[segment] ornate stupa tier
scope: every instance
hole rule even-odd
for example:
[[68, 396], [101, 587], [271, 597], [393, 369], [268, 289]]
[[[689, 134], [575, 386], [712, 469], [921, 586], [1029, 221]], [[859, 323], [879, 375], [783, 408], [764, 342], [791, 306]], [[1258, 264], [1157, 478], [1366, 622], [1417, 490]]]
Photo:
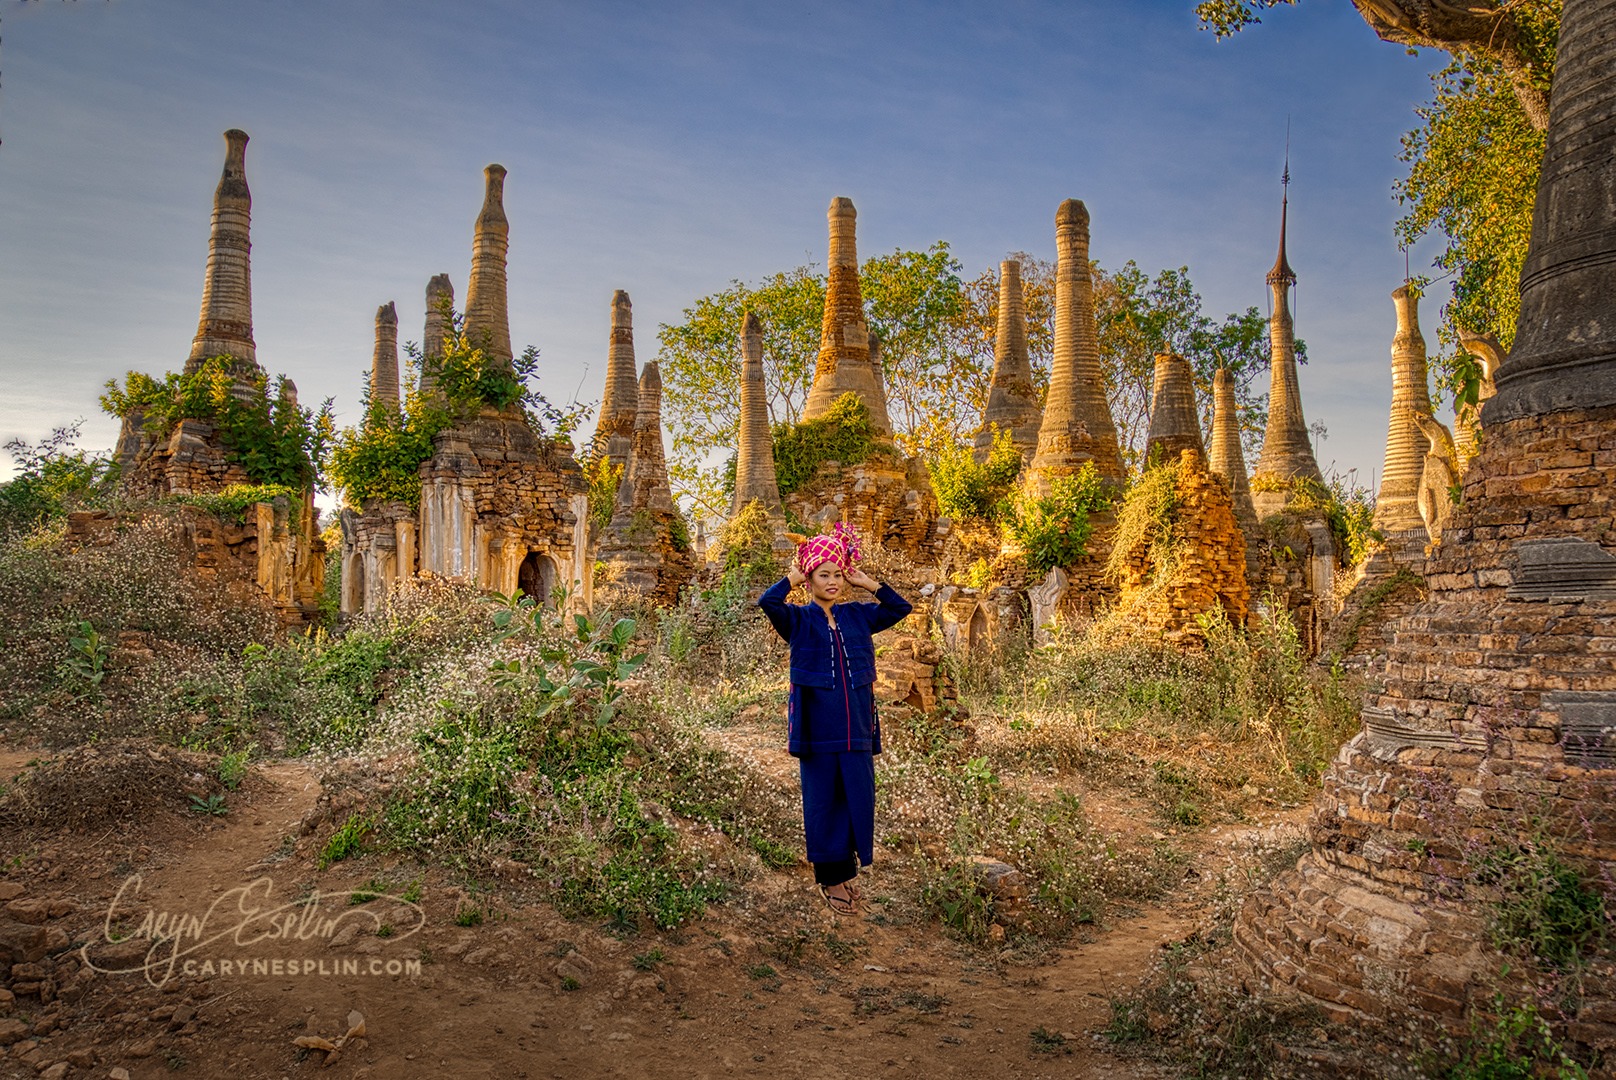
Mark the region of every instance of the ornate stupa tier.
[[1375, 505], [1374, 526], [1385, 534], [1424, 528], [1418, 504], [1421, 477], [1424, 472], [1428, 440], [1421, 429], [1421, 418], [1431, 418], [1432, 408], [1429, 396], [1426, 345], [1418, 323], [1418, 295], [1405, 284], [1391, 294], [1396, 309], [1397, 327], [1392, 346], [1392, 396], [1382, 477]]
[[1266, 516], [1283, 508], [1288, 501], [1290, 485], [1299, 478], [1322, 483], [1323, 477], [1315, 458], [1301, 402], [1296, 357], [1294, 327], [1289, 304], [1289, 288], [1297, 279], [1289, 264], [1286, 249], [1288, 197], [1282, 201], [1282, 219], [1278, 253], [1275, 264], [1266, 277], [1271, 292], [1270, 347], [1271, 384], [1268, 405], [1268, 417], [1262, 449], [1254, 473], [1254, 500], [1258, 514]]
[[1184, 451], [1192, 451], [1203, 463], [1206, 457], [1195, 398], [1193, 371], [1185, 358], [1171, 354], [1160, 354], [1155, 359], [1153, 390], [1145, 455], [1146, 467], [1165, 462], [1177, 462]]
[[226, 155], [222, 175], [214, 195], [207, 266], [198, 327], [184, 371], [194, 373], [206, 359], [227, 354], [250, 369], [257, 366], [252, 320], [252, 300], [250, 258], [250, 225], [251, 197], [245, 174], [245, 149], [250, 136], [237, 128], [225, 131]]
[[448, 274], [437, 274], [430, 279], [426, 287], [425, 300], [425, 315], [421, 354], [420, 393], [425, 394], [435, 392], [437, 385], [437, 374], [447, 342], [450, 325], [449, 314], [453, 307], [454, 291]]
[[375, 319], [374, 345], [370, 381], [370, 396], [372, 404], [397, 414], [401, 399], [398, 349], [397, 342], [398, 322], [395, 304], [390, 302], [378, 308]]
[[503, 207], [503, 185], [507, 172], [500, 164], [490, 164], [485, 169], [485, 201], [475, 224], [472, 266], [466, 297], [465, 330], [473, 346], [485, 348], [490, 362], [509, 367], [513, 358], [508, 312], [507, 265], [509, 226]]
[[1050, 383], [1028, 481], [1034, 490], [1044, 492], [1052, 479], [1076, 472], [1091, 461], [1101, 478], [1120, 484], [1124, 476], [1116, 430], [1105, 394], [1099, 357], [1098, 330], [1094, 312], [1092, 270], [1089, 258], [1089, 214], [1081, 200], [1070, 199], [1062, 203], [1056, 214], [1057, 264], [1055, 338]]
[[856, 247], [856, 210], [850, 199], [839, 197], [832, 200], [827, 212], [829, 235], [828, 281], [820, 347], [813, 382], [801, 417], [805, 420], [821, 419], [844, 393], [854, 392], [869, 410], [872, 427], [879, 437], [890, 437], [891, 431], [881, 373], [872, 363], [870, 333], [865, 319], [858, 275], [859, 265]]
[[761, 323], [755, 313], [748, 311], [744, 316], [741, 337], [740, 417], [737, 449], [735, 490], [731, 508], [732, 517], [755, 499], [771, 510], [779, 510], [781, 503], [774, 460], [763, 366], [763, 332]]
[[975, 455], [979, 461], [985, 460], [991, 451], [995, 432], [1007, 432], [1028, 462], [1036, 451], [1042, 417], [1028, 352], [1020, 262], [1012, 260], [1001, 261], [995, 361], [982, 426], [975, 438]]
[[633, 442], [638, 406], [637, 364], [634, 345], [631, 301], [626, 291], [618, 290], [612, 295], [610, 333], [605, 386], [594, 438], [595, 454], [606, 454], [616, 468], [626, 467]]

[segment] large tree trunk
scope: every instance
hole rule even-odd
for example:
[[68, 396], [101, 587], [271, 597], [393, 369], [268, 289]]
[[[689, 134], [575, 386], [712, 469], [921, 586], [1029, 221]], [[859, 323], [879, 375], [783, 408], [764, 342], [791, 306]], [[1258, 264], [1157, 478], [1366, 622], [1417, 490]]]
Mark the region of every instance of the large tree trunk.
[[1362, 17], [1382, 40], [1412, 46], [1437, 48], [1452, 53], [1467, 52], [1496, 58], [1510, 77], [1515, 92], [1531, 124], [1541, 132], [1548, 128], [1548, 91], [1534, 82], [1534, 74], [1548, 75], [1533, 71], [1533, 58], [1524, 54], [1521, 32], [1511, 12], [1497, 4], [1475, 0], [1351, 0]]

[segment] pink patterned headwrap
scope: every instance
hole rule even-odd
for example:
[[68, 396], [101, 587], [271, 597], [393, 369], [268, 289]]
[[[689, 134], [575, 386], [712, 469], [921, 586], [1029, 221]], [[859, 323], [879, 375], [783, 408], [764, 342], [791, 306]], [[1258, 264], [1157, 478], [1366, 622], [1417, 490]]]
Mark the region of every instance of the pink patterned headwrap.
[[798, 546], [797, 555], [798, 569], [806, 576], [811, 576], [818, 567], [832, 561], [846, 573], [862, 555], [859, 541], [851, 528], [839, 521], [833, 524], [831, 533], [812, 537]]

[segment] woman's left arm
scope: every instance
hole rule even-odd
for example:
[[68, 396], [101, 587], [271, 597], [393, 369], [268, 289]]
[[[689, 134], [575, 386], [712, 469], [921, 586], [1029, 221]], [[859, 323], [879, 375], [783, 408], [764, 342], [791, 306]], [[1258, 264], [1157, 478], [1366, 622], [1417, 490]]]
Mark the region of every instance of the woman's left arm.
[[877, 633], [893, 626], [910, 614], [913, 605], [888, 585], [876, 581], [860, 570], [848, 575], [848, 581], [852, 584], [875, 593], [877, 604], [864, 606], [869, 611], [870, 633]]

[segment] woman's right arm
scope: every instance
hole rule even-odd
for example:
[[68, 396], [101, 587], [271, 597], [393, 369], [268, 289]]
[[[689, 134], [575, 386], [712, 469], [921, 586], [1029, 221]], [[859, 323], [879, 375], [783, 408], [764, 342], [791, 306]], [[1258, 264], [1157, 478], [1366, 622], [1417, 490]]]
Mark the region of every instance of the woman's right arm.
[[791, 641], [793, 625], [793, 608], [785, 601], [793, 586], [790, 576], [781, 579], [762, 594], [757, 603], [777, 632], [787, 642]]

